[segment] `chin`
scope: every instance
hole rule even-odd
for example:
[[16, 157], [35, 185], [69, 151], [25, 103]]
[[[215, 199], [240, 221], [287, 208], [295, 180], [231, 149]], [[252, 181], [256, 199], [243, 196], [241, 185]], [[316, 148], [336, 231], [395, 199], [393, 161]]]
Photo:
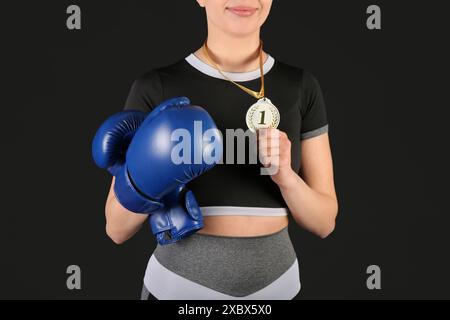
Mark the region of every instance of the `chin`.
[[245, 37], [250, 35], [253, 34], [259, 30], [259, 27], [257, 26], [245, 24], [239, 24], [233, 23], [233, 25], [226, 28], [227, 33], [231, 34], [236, 37]]

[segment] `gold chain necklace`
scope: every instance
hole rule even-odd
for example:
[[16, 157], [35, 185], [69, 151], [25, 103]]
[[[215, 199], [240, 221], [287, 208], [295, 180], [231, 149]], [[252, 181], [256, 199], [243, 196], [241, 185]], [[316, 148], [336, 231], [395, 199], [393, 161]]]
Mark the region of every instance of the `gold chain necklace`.
[[202, 50], [207, 59], [218, 71], [224, 78], [255, 98], [260, 99], [265, 97], [264, 80], [263, 62], [262, 53], [263, 43], [264, 42], [260, 41], [259, 52], [259, 61], [261, 77], [261, 88], [259, 92], [250, 89], [234, 81], [228, 77], [223, 73], [215, 62], [211, 59], [207, 45], [206, 41], [202, 48]]

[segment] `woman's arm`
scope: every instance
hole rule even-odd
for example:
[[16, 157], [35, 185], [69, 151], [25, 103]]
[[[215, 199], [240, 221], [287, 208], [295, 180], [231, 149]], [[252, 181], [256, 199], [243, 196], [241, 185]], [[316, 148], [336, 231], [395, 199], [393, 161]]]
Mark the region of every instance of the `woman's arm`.
[[122, 244], [133, 236], [140, 228], [145, 220], [147, 219], [148, 215], [144, 214], [137, 214], [126, 209], [122, 206], [116, 198], [114, 192], [114, 188], [115, 178], [113, 178], [105, 206], [106, 228], [107, 235], [117, 244]]
[[271, 176], [272, 180], [278, 185], [285, 201], [296, 222], [306, 229], [316, 234], [322, 238], [326, 237], [333, 232], [338, 209], [338, 204], [334, 184], [332, 159], [328, 134], [326, 133], [316, 137], [302, 140], [301, 145], [302, 150], [301, 165], [301, 177], [291, 169], [291, 144], [286, 134], [283, 132], [276, 130], [268, 130], [266, 134], [269, 142], [276, 137], [277, 131], [279, 136], [279, 148], [268, 148], [269, 152], [265, 154], [271, 157], [275, 157], [274, 160], [270, 160], [264, 165], [269, 165], [275, 162], [279, 163], [277, 173]]
[[335, 221], [338, 211], [338, 203], [335, 190], [333, 175], [333, 167], [328, 134], [323, 134], [316, 137], [304, 140], [301, 143], [302, 152], [301, 163], [301, 175], [303, 179], [294, 172], [289, 182], [285, 186], [281, 185], [280, 189], [296, 222], [308, 230], [324, 238], [333, 232], [335, 225]]

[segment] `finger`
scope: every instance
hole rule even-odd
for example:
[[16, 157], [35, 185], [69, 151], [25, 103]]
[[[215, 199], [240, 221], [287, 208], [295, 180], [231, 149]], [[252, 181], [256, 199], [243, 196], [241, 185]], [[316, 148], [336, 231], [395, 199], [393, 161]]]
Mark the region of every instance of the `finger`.
[[266, 131], [265, 135], [269, 138], [279, 138], [288, 139], [288, 137], [287, 133], [278, 129], [272, 128], [267, 128]]
[[262, 128], [257, 130], [257, 137], [258, 141], [260, 139], [267, 138], [268, 133], [268, 129], [266, 128]]
[[260, 154], [259, 157], [261, 164], [265, 167], [271, 166], [270, 165], [270, 157], [266, 156]]
[[263, 147], [259, 149], [259, 153], [266, 156], [280, 155], [282, 152], [280, 148], [278, 147]]
[[259, 144], [260, 148], [278, 148], [284, 143], [286, 143], [286, 141], [281, 141], [278, 139], [271, 139], [261, 138], [263, 139], [259, 140]]

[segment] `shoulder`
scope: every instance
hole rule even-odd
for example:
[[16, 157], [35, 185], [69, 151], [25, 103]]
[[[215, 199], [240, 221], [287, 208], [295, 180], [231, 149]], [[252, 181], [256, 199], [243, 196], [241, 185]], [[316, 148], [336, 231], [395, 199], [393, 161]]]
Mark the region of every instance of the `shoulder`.
[[279, 60], [280, 59], [275, 59], [275, 64], [277, 72], [280, 76], [286, 79], [290, 79], [298, 84], [300, 88], [303, 88], [307, 90], [314, 87], [318, 85], [318, 81], [315, 75], [311, 72], [302, 67], [293, 65]]
[[137, 77], [134, 81], [135, 85], [145, 87], [151, 84], [160, 83], [162, 78], [164, 75], [178, 73], [183, 66], [184, 62], [184, 58], [176, 61], [176, 62], [166, 65], [154, 68], [146, 71]]
[[164, 87], [164, 80], [167, 79], [167, 75], [175, 75], [180, 73], [180, 68], [183, 68], [183, 63], [184, 59], [180, 59], [172, 64], [152, 69], [144, 72], [135, 79], [132, 84], [131, 89], [126, 102], [126, 108], [131, 109], [135, 109], [135, 108], [147, 110], [149, 108], [151, 109], [163, 101], [165, 88]]
[[133, 83], [133, 87], [138, 90], [143, 90], [146, 88], [156, 88], [160, 86], [161, 82], [160, 77], [159, 70], [160, 69], [156, 68], [144, 72], [135, 79]]

